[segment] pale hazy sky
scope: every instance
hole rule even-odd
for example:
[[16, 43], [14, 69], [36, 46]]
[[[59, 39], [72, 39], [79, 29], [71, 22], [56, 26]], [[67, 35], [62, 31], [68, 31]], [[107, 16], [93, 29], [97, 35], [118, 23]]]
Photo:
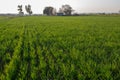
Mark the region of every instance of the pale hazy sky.
[[[118, 12], [120, 9], [120, 0], [0, 0], [0, 13], [18, 13], [17, 9], [17, 5], [22, 4], [24, 6], [28, 4], [29, 4], [33, 7], [32, 8], [33, 13], [42, 13], [44, 8], [44, 7], [48, 6], [52, 6], [56, 8], [57, 10], [62, 6], [60, 5], [67, 4], [68, 4], [72, 6], [75, 11], [76, 9], [76, 12], [82, 12], [80, 13], [87, 12]], [[25, 11], [24, 8], [23, 10]]]

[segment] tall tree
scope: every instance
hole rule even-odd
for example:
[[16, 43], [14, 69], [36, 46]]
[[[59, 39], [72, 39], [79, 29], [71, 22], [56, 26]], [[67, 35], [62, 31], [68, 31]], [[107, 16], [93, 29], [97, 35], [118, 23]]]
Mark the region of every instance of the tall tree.
[[50, 15], [56, 15], [56, 9], [52, 7], [45, 7], [44, 11], [43, 9], [43, 14]]
[[26, 5], [25, 8], [26, 12], [30, 15], [33, 13], [31, 9], [31, 5]]
[[18, 5], [19, 16], [20, 15], [24, 15], [24, 13], [22, 9], [22, 5]]
[[63, 11], [65, 15], [71, 15], [71, 14], [73, 10], [71, 6], [66, 4], [67, 5], [62, 5], [61, 11], [62, 10]]

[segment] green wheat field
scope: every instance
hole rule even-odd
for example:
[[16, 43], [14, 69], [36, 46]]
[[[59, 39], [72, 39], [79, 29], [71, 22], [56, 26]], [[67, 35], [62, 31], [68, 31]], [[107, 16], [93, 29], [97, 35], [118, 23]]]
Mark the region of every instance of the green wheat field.
[[37, 16], [15, 17], [5, 17], [1, 16], [0, 19], [0, 80], [119, 80], [120, 78], [120, 16], [65, 16]]

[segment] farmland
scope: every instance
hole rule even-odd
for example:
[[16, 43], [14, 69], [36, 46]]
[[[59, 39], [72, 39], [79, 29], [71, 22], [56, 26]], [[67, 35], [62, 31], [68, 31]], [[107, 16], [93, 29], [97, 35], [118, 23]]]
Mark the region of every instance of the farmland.
[[0, 80], [116, 80], [120, 79], [120, 16], [86, 16], [72, 17], [65, 16], [60, 17], [52, 16], [54, 17], [48, 16], [28, 16], [26, 17], [0, 17]]

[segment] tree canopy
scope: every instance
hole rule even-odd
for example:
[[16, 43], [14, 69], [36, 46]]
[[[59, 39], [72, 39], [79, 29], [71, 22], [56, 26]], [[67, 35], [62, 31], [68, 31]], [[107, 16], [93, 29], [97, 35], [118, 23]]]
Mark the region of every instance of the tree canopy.
[[56, 13], [56, 12], [55, 8], [51, 7], [50, 5], [49, 7], [45, 7], [43, 11], [43, 14], [50, 15], [55, 15]]
[[25, 8], [26, 12], [30, 15], [33, 13], [31, 9], [31, 5], [26, 5]]

